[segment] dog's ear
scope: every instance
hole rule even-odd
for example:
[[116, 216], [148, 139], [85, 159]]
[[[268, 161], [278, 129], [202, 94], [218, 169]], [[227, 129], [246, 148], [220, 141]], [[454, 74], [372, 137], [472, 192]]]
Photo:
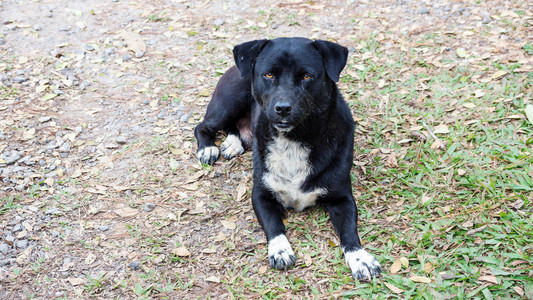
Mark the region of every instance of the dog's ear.
[[346, 64], [348, 55], [348, 49], [345, 47], [335, 43], [327, 41], [321, 40], [317, 40], [313, 42], [313, 43], [320, 53], [322, 54], [327, 74], [333, 81], [338, 82], [340, 74]]
[[256, 40], [243, 43], [238, 45], [234, 47], [233, 52], [234, 58], [236, 65], [240, 72], [241, 78], [249, 76], [253, 68], [256, 59], [261, 51], [268, 40], [263, 39], [261, 40]]

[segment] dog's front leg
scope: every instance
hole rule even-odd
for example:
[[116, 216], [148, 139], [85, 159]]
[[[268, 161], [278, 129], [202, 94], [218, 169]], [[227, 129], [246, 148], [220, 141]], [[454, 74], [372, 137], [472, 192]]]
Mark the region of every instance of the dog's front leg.
[[347, 196], [341, 196], [326, 202], [326, 206], [329, 212], [331, 221], [340, 238], [343, 251], [345, 255], [346, 262], [351, 269], [353, 277], [358, 280], [368, 280], [379, 275], [382, 270], [380, 264], [375, 258], [362, 248], [358, 234], [357, 227], [357, 209], [354, 201], [351, 195]]
[[254, 184], [252, 195], [252, 201], [253, 207], [259, 222], [264, 230], [268, 243], [268, 255], [271, 268], [286, 270], [295, 264], [296, 257], [286, 236], [286, 230], [283, 222], [283, 218], [285, 211], [282, 205], [277, 201], [272, 193], [260, 184]]

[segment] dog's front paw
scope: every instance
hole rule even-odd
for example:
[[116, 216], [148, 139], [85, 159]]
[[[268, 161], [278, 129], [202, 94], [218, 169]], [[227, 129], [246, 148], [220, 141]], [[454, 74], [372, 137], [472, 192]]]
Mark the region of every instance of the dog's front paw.
[[269, 241], [268, 247], [268, 251], [270, 266], [273, 268], [281, 270], [286, 270], [295, 264], [296, 260], [296, 257], [285, 235], [279, 235]]
[[378, 261], [371, 255], [362, 248], [355, 251], [349, 251], [345, 252], [346, 261], [352, 272], [353, 277], [358, 280], [369, 280], [373, 277], [377, 277], [382, 271], [381, 267]]
[[222, 153], [226, 159], [230, 159], [234, 157], [243, 153], [244, 151], [241, 140], [238, 136], [231, 134], [229, 135], [228, 135], [225, 141], [221, 144]]
[[211, 165], [213, 163], [218, 159], [219, 153], [219, 149], [215, 146], [211, 146], [200, 149], [197, 153], [197, 159], [202, 163]]

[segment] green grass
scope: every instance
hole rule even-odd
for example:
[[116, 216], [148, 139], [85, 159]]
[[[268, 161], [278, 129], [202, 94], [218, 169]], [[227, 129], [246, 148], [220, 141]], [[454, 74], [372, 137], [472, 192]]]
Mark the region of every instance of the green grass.
[[20, 205], [16, 204], [16, 200], [18, 200], [18, 197], [10, 196], [7, 196], [0, 198], [0, 215], [4, 214], [11, 210], [12, 209], [20, 207], [18, 206]]
[[[338, 245], [327, 236], [332, 229], [326, 212], [319, 208], [302, 214], [290, 215], [288, 228], [289, 238], [298, 257], [297, 267], [285, 273], [269, 269], [257, 276], [258, 269], [266, 264], [266, 245], [249, 254], [261, 261], [255, 268], [243, 265], [233, 265], [224, 284], [236, 299], [245, 299], [250, 295], [259, 295], [264, 299], [284, 299], [290, 295], [300, 298], [356, 297], [382, 299], [437, 299], [445, 297], [460, 299], [527, 298], [533, 294], [533, 217], [531, 213], [533, 189], [533, 148], [530, 141], [533, 131], [533, 124], [528, 122], [523, 113], [527, 100], [532, 98], [532, 73], [513, 73], [520, 66], [513, 63], [496, 63], [488, 67], [468, 66], [443, 70], [421, 60], [419, 52], [410, 50], [408, 59], [398, 52], [391, 57], [383, 53], [378, 42], [372, 39], [360, 42], [359, 53], [348, 62], [348, 69], [340, 84], [355, 117], [361, 120], [356, 138], [355, 157], [365, 165], [365, 175], [355, 165], [352, 177], [356, 190], [363, 190], [358, 200], [360, 211], [360, 229], [364, 245], [378, 258], [384, 270], [383, 276], [369, 283], [354, 283]], [[450, 132], [436, 135], [444, 145], [442, 149], [431, 147], [434, 140], [426, 130], [446, 123]], [[411, 127], [427, 135], [427, 140], [398, 143], [411, 137]], [[484, 82], [478, 79], [498, 70], [508, 71], [504, 78]], [[397, 272], [391, 273], [391, 265], [402, 256], [409, 262]], [[412, 281], [413, 275], [430, 279], [429, 284]], [[396, 153], [397, 164], [388, 164], [389, 152]], [[321, 287], [315, 286], [309, 279], [324, 280]], [[372, 53], [373, 59], [363, 59], [365, 53]], [[309, 266], [305, 262], [305, 256], [313, 262]], [[379, 148], [390, 149], [385, 154]]]

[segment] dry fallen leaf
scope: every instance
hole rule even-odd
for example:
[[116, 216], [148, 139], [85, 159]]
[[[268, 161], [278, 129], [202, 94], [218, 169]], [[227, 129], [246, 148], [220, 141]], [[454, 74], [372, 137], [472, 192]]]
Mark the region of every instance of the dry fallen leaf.
[[414, 282], [425, 283], [430, 283], [431, 281], [431, 279], [424, 276], [418, 276], [414, 275], [416, 276], [411, 276], [409, 279]]
[[433, 267], [433, 265], [429, 262], [428, 262], [424, 264], [424, 272], [429, 273], [432, 271]]
[[515, 286], [514, 285], [513, 290], [522, 297], [525, 295], [524, 289], [519, 286]]
[[387, 282], [384, 282], [384, 285], [388, 288], [393, 292], [397, 294], [403, 293], [405, 291], [395, 286], [394, 285]]
[[193, 191], [197, 190], [199, 186], [198, 182], [196, 182], [191, 184], [185, 185], [182, 187], [186, 189], [186, 190]]
[[439, 125], [434, 128], [434, 133], [437, 134], [445, 134], [450, 133], [448, 126], [443, 124], [444, 125]]
[[458, 48], [456, 51], [457, 56], [460, 58], [465, 58], [467, 54], [466, 55], [466, 50], [463, 48]]
[[182, 247], [176, 248], [172, 250], [171, 249], [171, 254], [172, 253], [180, 257], [187, 257], [191, 256], [191, 254], [187, 248], [183, 246]]
[[395, 274], [399, 272], [402, 266], [401, 261], [398, 259], [396, 259], [393, 264], [392, 264], [390, 268], [390, 272], [391, 274]]
[[404, 268], [407, 268], [409, 265], [409, 260], [405, 257], [400, 257], [399, 260]]
[[84, 279], [80, 278], [70, 277], [71, 278], [67, 278], [67, 279], [71, 285], [75, 286], [85, 284], [85, 283]]
[[529, 104], [527, 104], [525, 109], [524, 111], [527, 118], [532, 125], [533, 123], [533, 105]]
[[220, 221], [224, 227], [228, 229], [233, 230], [236, 228], [236, 223], [231, 221], [226, 220], [222, 220]]
[[267, 270], [267, 266], [263, 265], [264, 266], [259, 267], [258, 272], [258, 274], [262, 274], [266, 273], [268, 269]]
[[93, 253], [89, 253], [85, 259], [85, 263], [89, 265], [90, 265], [95, 262], [96, 258], [97, 258]]
[[239, 202], [244, 199], [243, 198], [243, 197], [246, 192], [247, 188], [246, 189], [246, 184], [243, 182], [239, 183], [239, 184], [237, 188], [237, 194], [236, 201]]
[[500, 71], [497, 71], [490, 76], [492, 80], [498, 79], [502, 77], [507, 74], [507, 72], [502, 70], [498, 70]]
[[219, 232], [219, 233], [215, 239], [214, 241], [216, 242], [221, 241], [225, 241], [227, 236], [226, 235], [225, 233], [221, 232]]
[[306, 265], [306, 266], [310, 266], [312, 263], [312, 259], [309, 253], [305, 253], [303, 257], [304, 261]]
[[484, 282], [492, 284], [498, 284], [498, 281], [496, 277], [492, 275], [483, 275], [478, 278], [478, 281]]
[[434, 150], [435, 149], [441, 148], [442, 144], [443, 145], [440, 139], [436, 139], [432, 144], [430, 147], [430, 148]]
[[127, 48], [135, 53], [140, 52], [146, 52], [146, 46], [141, 36], [138, 34], [124, 30], [123, 29], [119, 35], [119, 36], [123, 38], [127, 46]]
[[428, 195], [423, 195], [421, 199], [422, 204], [424, 204], [433, 199], [434, 195], [426, 196]]
[[216, 276], [210, 276], [206, 278], [206, 281], [211, 282], [220, 283], [220, 278]]
[[398, 167], [397, 158], [396, 154], [397, 153], [393, 152], [388, 156], [388, 158], [385, 163], [386, 166], [390, 168], [393, 168]]
[[114, 212], [121, 217], [131, 217], [137, 214], [138, 212], [138, 210], [130, 207], [124, 207], [116, 209], [115, 210]]

